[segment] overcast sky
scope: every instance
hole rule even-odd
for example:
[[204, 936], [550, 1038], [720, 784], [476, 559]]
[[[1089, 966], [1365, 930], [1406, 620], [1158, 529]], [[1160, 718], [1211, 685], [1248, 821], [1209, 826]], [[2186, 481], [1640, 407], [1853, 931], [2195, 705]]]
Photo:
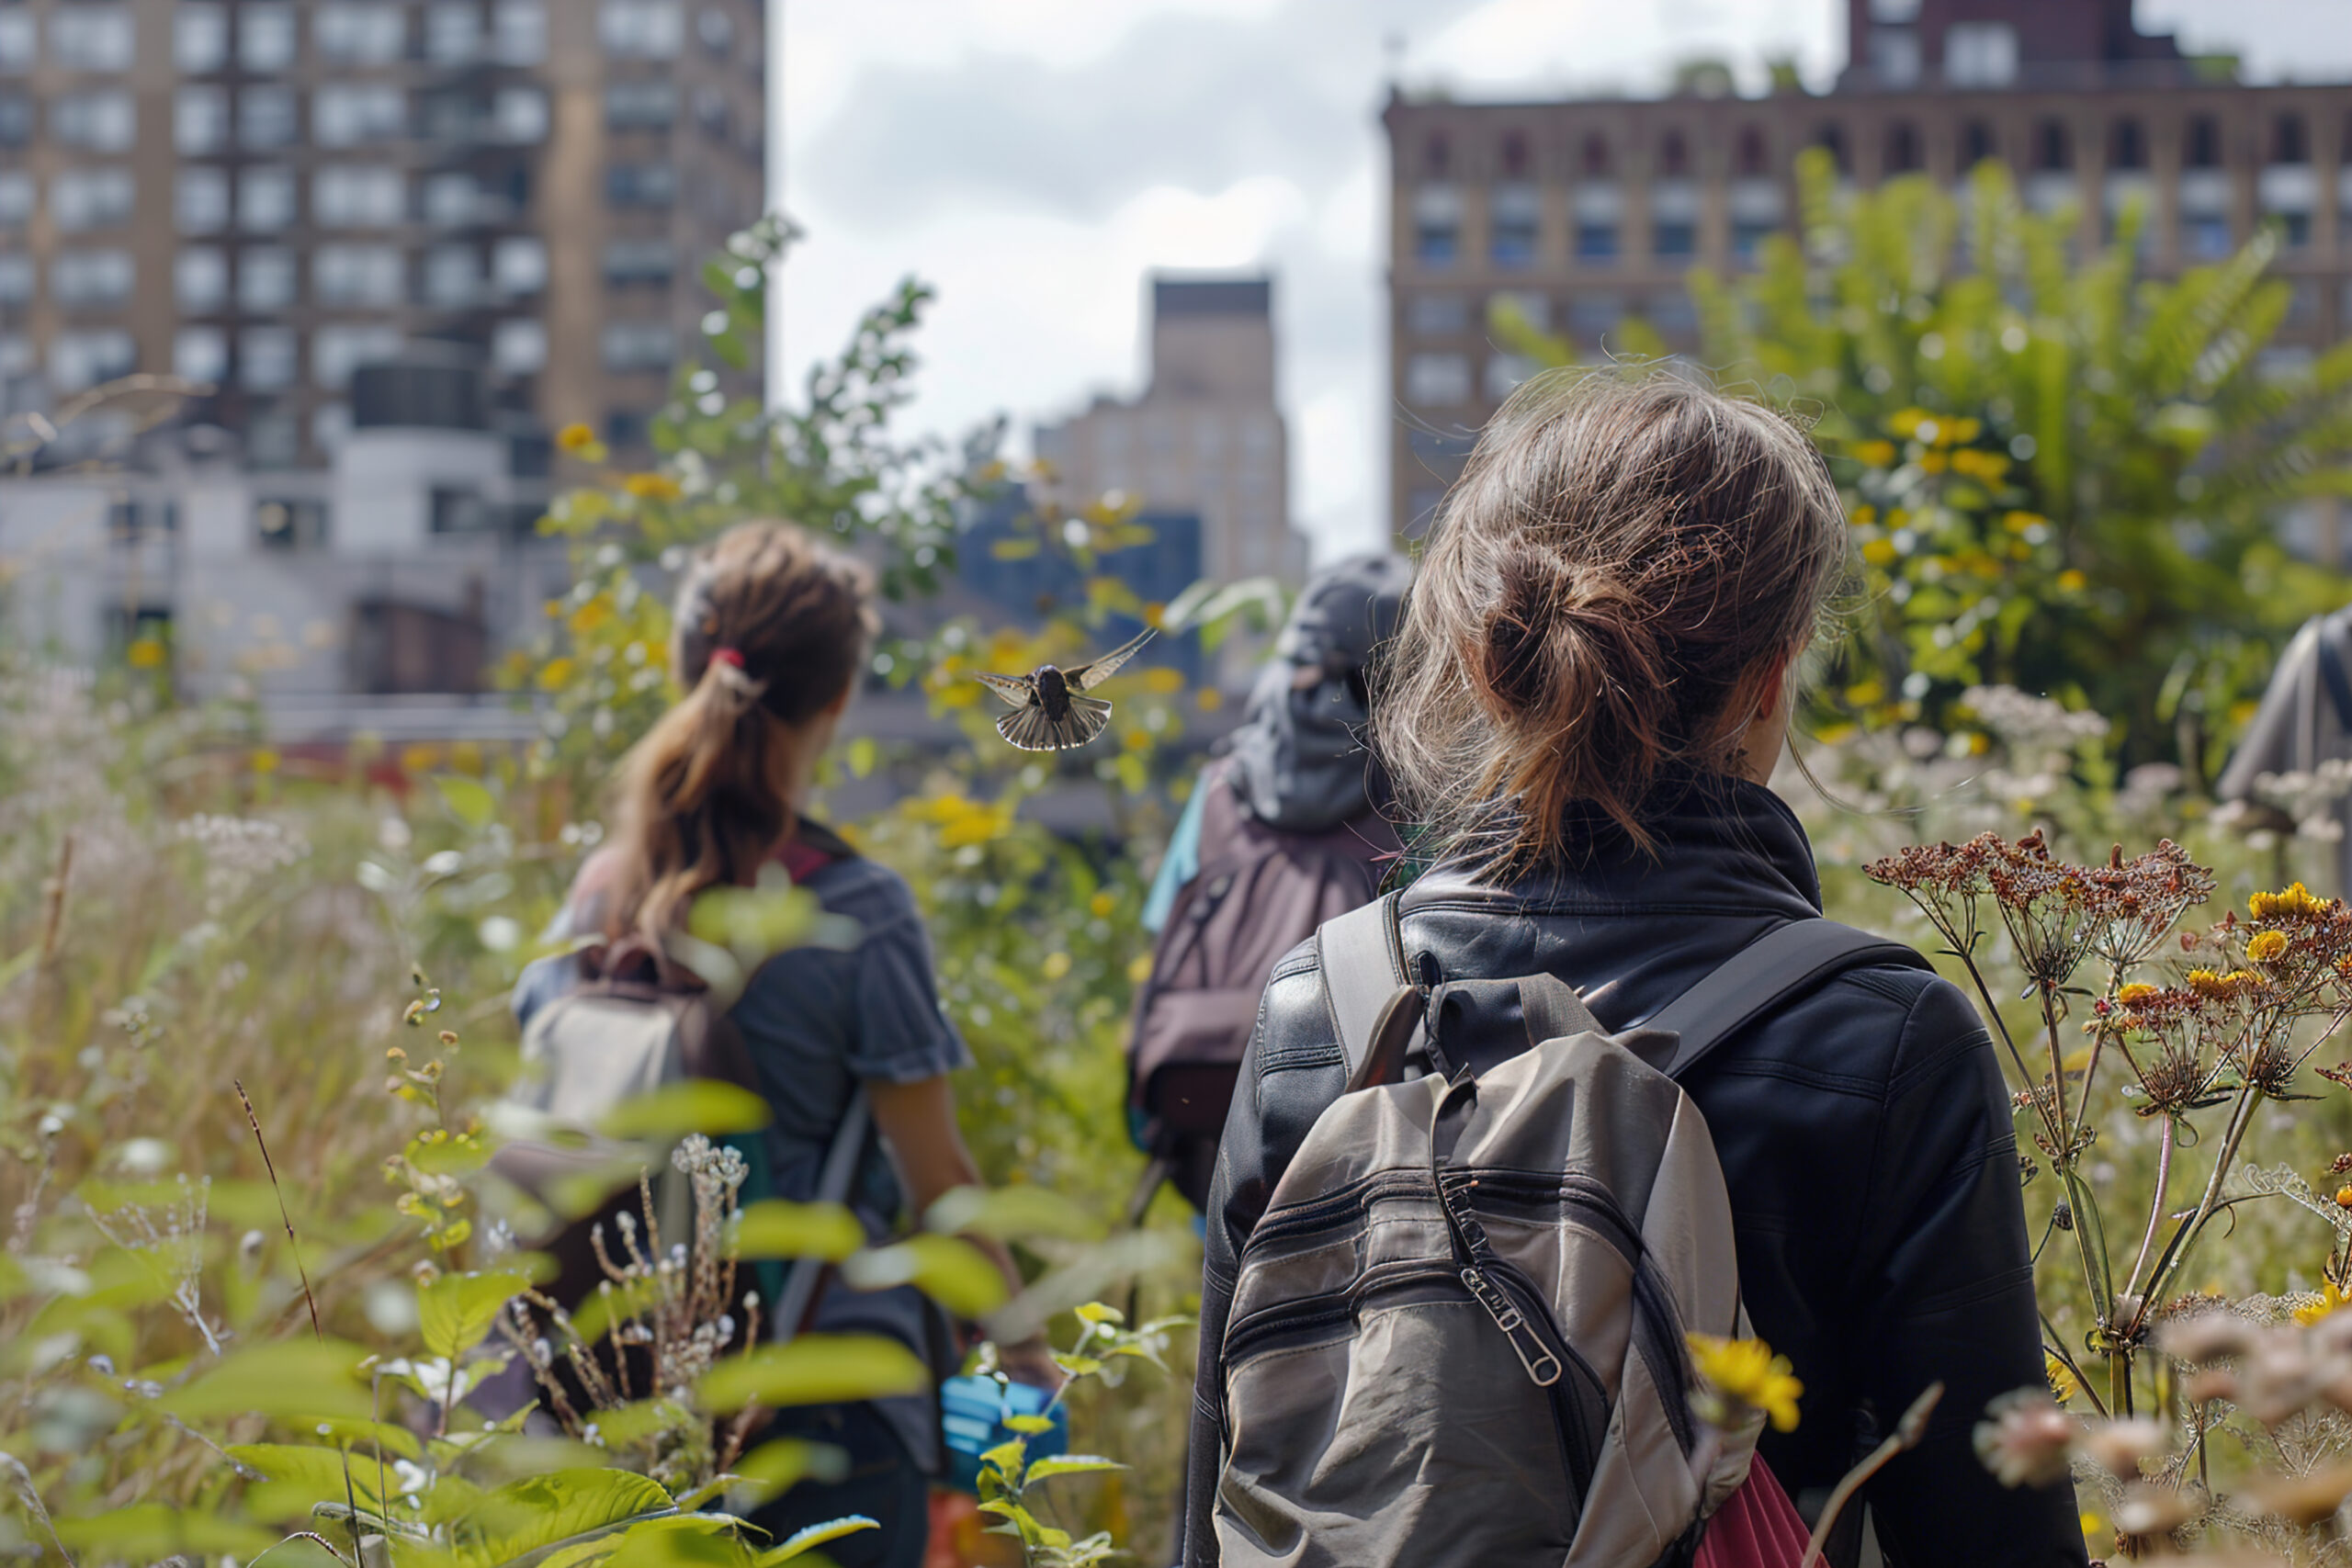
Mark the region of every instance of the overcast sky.
[[[1791, 55], [1823, 86], [1844, 56], [1844, 0], [770, 0], [781, 94], [774, 162], [783, 206], [808, 232], [782, 272], [783, 368], [797, 388], [809, 363], [839, 346], [861, 310], [910, 272], [938, 288], [911, 426], [950, 434], [1004, 412], [1023, 452], [1030, 425], [1079, 410], [1098, 390], [1130, 396], [1142, 383], [1144, 279], [1152, 269], [1267, 269], [1275, 276], [1280, 389], [1292, 435], [1291, 513], [1325, 557], [1377, 540], [1382, 526], [1387, 410], [1379, 241], [1385, 163], [1377, 114], [1392, 75], [1413, 88], [1442, 85], [1464, 97], [1527, 96], [1572, 91], [1657, 92], [1675, 62], [1703, 53], [1729, 59], [1753, 91], [1770, 57]], [[2352, 79], [2352, 0], [2139, 0], [2143, 28], [2177, 30], [2191, 49], [2237, 49], [2256, 78]]]

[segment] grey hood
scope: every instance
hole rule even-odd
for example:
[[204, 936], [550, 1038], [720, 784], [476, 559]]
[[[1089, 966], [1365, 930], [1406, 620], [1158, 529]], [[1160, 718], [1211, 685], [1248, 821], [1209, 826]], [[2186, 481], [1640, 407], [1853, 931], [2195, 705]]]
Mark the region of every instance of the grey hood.
[[1280, 831], [1323, 832], [1363, 812], [1371, 802], [1367, 776], [1373, 761], [1361, 739], [1369, 718], [1363, 672], [1375, 648], [1394, 634], [1413, 570], [1404, 557], [1383, 554], [1349, 558], [1317, 573], [1303, 591], [1277, 642], [1276, 658], [1261, 671], [1230, 743], [1234, 787], [1253, 817]]

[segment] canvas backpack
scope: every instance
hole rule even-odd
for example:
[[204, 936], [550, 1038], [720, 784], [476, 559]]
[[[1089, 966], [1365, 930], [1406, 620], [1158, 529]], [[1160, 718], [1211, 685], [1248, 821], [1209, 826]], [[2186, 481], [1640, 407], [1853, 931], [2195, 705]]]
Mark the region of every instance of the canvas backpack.
[[1263, 989], [1276, 964], [1327, 920], [1368, 903], [1399, 845], [1389, 824], [1369, 810], [1321, 833], [1283, 832], [1263, 824], [1246, 810], [1221, 767], [1204, 775], [1201, 868], [1178, 896], [1154, 948], [1151, 975], [1137, 1000], [1128, 1049], [1130, 1121], [1138, 1144], [1153, 1159], [1141, 1197], [1147, 1200], [1163, 1179], [1171, 1180], [1195, 1209], [1205, 1209], [1217, 1146]]
[[1745, 1333], [1726, 1185], [1703, 1119], [1676, 1081], [1718, 1043], [1798, 993], [1859, 964], [1923, 965], [1913, 951], [1820, 919], [1791, 923], [1751, 944], [1638, 1030], [1610, 1035], [1555, 976], [1415, 986], [1408, 977], [1392, 895], [1318, 932], [1322, 972], [1346, 1053], [1350, 1088], [1315, 1121], [1244, 1247], [1222, 1344], [1224, 1458], [1213, 1516], [1224, 1565], [1634, 1568], [1691, 1562], [1708, 1515], [1745, 1479], [1760, 1417], [1736, 1435], [1701, 1431], [1690, 1410], [1686, 1330], [1730, 1337]]

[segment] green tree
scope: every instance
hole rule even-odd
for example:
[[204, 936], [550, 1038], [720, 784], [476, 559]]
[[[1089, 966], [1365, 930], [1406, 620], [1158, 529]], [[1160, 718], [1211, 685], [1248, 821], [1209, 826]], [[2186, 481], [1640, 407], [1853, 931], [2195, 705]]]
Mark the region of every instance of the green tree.
[[[1865, 723], [1966, 723], [1962, 696], [1972, 686], [2005, 683], [2058, 695], [2109, 716], [2125, 754], [2144, 761], [2180, 746], [2182, 761], [2201, 775], [2228, 728], [2199, 718], [2257, 691], [2275, 643], [2312, 611], [2342, 602], [2342, 578], [2292, 558], [2278, 539], [2283, 512], [2299, 498], [2352, 493], [2352, 345], [2299, 365], [2263, 357], [2287, 313], [2291, 287], [2268, 272], [2278, 242], [2266, 228], [2228, 261], [2160, 279], [2143, 267], [2143, 212], [2126, 210], [2098, 254], [2075, 256], [2076, 214], [2027, 211], [2003, 165], [1980, 164], [1958, 199], [1925, 177], [1898, 178], [1872, 191], [1840, 193], [1826, 153], [1800, 157], [1801, 234], [1769, 241], [1756, 272], [1735, 280], [1692, 275], [1707, 365], [1809, 418], [1843, 490], [1864, 575], [1824, 700], [1840, 716]], [[1562, 364], [1570, 349], [1503, 321], [1522, 353]]]

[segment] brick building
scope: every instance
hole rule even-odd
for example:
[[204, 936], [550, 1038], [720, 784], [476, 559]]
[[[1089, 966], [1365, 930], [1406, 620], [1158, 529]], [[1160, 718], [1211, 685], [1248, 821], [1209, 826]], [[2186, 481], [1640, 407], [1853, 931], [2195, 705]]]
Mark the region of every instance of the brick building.
[[220, 389], [196, 418], [231, 431], [255, 468], [322, 469], [350, 421], [348, 388], [354, 369], [419, 340], [468, 346], [489, 370], [492, 418], [526, 434], [582, 420], [631, 447], [667, 395], [670, 368], [695, 342], [701, 259], [763, 209], [764, 21], [762, 0], [19, 0], [0, 6], [0, 374], [11, 409], [38, 408], [130, 370], [174, 371]]
[[2007, 161], [2033, 208], [2078, 210], [2084, 246], [2102, 244], [2127, 201], [2146, 201], [2145, 264], [2158, 276], [2228, 255], [2263, 223], [2277, 224], [2282, 243], [2277, 272], [2292, 285], [2292, 303], [2274, 354], [2303, 355], [2352, 331], [2352, 86], [2241, 84], [2227, 62], [2185, 60], [2170, 38], [2135, 32], [2129, 0], [1848, 0], [1851, 59], [1830, 95], [1813, 96], [1787, 82], [1767, 98], [1733, 97], [1723, 73], [1691, 73], [1688, 86], [1664, 98], [1473, 104], [1392, 96], [1384, 117], [1391, 151], [1391, 526], [1401, 536], [1419, 532], [1456, 472], [1478, 426], [1529, 368], [1489, 341], [1488, 304], [1507, 294], [1530, 320], [1589, 353], [1618, 344], [1622, 322], [1639, 316], [1676, 348], [1694, 345], [1697, 327], [1682, 276], [1695, 264], [1731, 275], [1752, 264], [1763, 237], [1793, 227], [1792, 159], [1806, 146], [1827, 148], [1846, 178], [1865, 185], [1916, 172], [1954, 186], [1984, 158]]

